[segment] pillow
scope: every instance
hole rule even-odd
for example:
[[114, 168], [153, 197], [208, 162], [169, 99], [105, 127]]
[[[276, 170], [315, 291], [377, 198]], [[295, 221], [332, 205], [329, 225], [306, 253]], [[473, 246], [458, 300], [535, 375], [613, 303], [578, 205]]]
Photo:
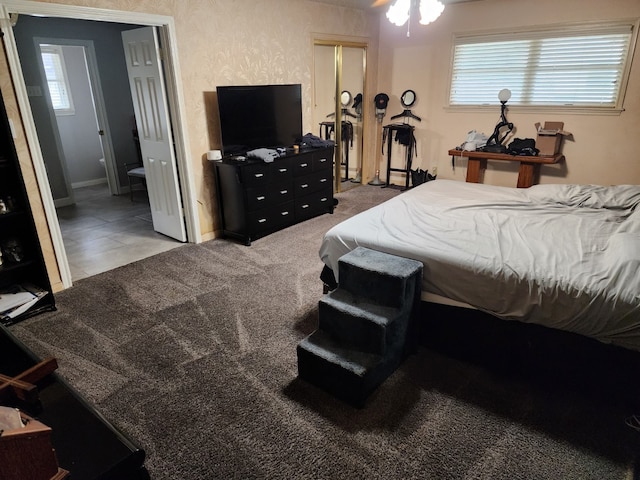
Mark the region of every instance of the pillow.
[[597, 185], [569, 185], [560, 184], [556, 185], [535, 185], [529, 188], [528, 194], [531, 201], [541, 203], [548, 203], [579, 207], [594, 208], [619, 209], [623, 210], [636, 208], [640, 203], [640, 186], [634, 185], [603, 186]]

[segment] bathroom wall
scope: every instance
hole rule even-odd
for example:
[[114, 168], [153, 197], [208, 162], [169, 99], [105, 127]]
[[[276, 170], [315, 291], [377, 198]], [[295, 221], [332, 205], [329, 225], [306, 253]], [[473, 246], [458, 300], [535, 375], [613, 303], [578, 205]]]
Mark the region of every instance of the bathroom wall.
[[74, 113], [69, 115], [57, 115], [56, 119], [60, 135], [70, 182], [73, 188], [107, 182], [105, 168], [98, 160], [103, 157], [102, 147], [99, 136], [95, 110], [84, 52], [84, 48], [80, 46], [63, 46], [63, 54], [70, 85], [70, 89], [74, 106]]

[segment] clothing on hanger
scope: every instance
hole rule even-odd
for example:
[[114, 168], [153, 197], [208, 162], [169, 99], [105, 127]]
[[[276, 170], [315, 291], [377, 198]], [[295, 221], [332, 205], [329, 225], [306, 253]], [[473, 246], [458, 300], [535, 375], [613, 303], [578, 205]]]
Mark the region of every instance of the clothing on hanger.
[[412, 118], [418, 121], [422, 121], [420, 117], [412, 113], [410, 109], [405, 109], [402, 113], [395, 115], [391, 117], [392, 120], [395, 119], [403, 117]]

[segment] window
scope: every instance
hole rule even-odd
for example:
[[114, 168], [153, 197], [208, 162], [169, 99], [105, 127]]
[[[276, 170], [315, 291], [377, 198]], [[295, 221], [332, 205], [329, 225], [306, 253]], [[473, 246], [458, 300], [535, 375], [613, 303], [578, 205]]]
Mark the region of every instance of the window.
[[460, 36], [455, 39], [449, 102], [451, 106], [496, 105], [498, 92], [505, 87], [513, 92], [508, 105], [552, 107], [571, 107], [605, 109], [621, 109], [629, 70], [634, 24], [606, 25], [504, 34]]
[[74, 108], [69, 86], [65, 65], [62, 47], [58, 45], [41, 44], [40, 46], [42, 59], [51, 99], [56, 115], [69, 115], [74, 113]]

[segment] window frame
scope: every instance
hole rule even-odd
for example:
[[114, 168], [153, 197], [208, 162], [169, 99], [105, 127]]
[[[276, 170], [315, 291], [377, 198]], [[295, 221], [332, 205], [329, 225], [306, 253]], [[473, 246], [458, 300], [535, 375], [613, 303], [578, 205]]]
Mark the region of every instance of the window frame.
[[620, 88], [615, 106], [543, 105], [508, 104], [510, 110], [531, 113], [551, 111], [584, 114], [619, 115], [624, 109], [625, 98], [636, 47], [640, 22], [639, 18], [605, 22], [588, 22], [577, 24], [557, 24], [542, 26], [534, 26], [522, 29], [499, 29], [487, 31], [463, 32], [454, 32], [452, 38], [448, 79], [445, 104], [448, 111], [495, 111], [495, 105], [499, 105], [498, 93], [504, 86], [497, 86], [495, 100], [490, 103], [460, 105], [451, 103], [451, 93], [453, 82], [455, 52], [458, 45], [467, 43], [500, 42], [522, 39], [541, 38], [552, 38], [559, 35], [568, 37], [576, 35], [589, 34], [596, 34], [600, 31], [604, 32], [623, 27], [628, 27], [631, 31], [627, 56], [620, 78]]
[[[52, 44], [48, 43], [42, 43], [38, 45], [45, 78], [44, 78], [52, 105], [54, 111], [56, 116], [73, 115], [75, 114], [75, 109], [64, 57], [63, 45]], [[50, 81], [46, 73], [46, 68], [42, 54], [52, 54], [58, 56], [60, 63], [60, 73], [62, 77], [54, 80], [62, 84], [69, 106], [66, 108], [56, 108], [53, 102], [53, 98], [49, 86]]]

